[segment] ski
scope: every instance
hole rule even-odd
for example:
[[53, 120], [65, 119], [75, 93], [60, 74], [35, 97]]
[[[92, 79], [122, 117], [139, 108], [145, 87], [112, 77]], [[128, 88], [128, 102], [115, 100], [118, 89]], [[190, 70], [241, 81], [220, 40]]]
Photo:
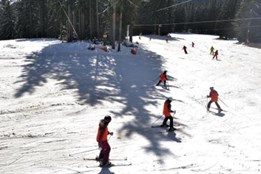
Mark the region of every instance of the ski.
[[174, 127], [174, 129], [172, 130], [167, 129], [166, 131], [168, 132], [172, 132], [177, 131], [183, 129], [183, 127]]
[[[126, 161], [127, 159], [127, 157], [123, 158], [113, 158], [111, 159], [110, 157], [110, 161]], [[87, 160], [96, 161], [98, 162], [101, 161], [98, 157], [94, 158], [88, 158], [84, 157], [83, 160]]]
[[[171, 126], [169, 125], [163, 126], [159, 125], [152, 125], [151, 128], [168, 128]], [[177, 127], [175, 126], [180, 127], [187, 127], [187, 125], [180, 123], [174, 123], [174, 127]]]
[[117, 167], [124, 166], [130, 166], [133, 164], [131, 163], [112, 163], [112, 164], [104, 166], [97, 165], [89, 166], [85, 166], [88, 168], [98, 168], [96, 167], [105, 168], [115, 167], [119, 166]]
[[152, 125], [151, 128], [167, 128], [171, 126], [169, 125], [163, 126], [159, 125]]
[[178, 126], [182, 126], [187, 127], [189, 126], [185, 124], [177, 121], [174, 121], [174, 127], [175, 125]]
[[161, 171], [166, 171], [176, 169], [186, 169], [194, 167], [197, 167], [197, 165], [193, 164], [187, 164], [189, 165], [177, 166], [178, 167], [164, 168], [158, 170]]
[[217, 108], [210, 107], [210, 109], [214, 109], [219, 111], [220, 112], [227, 112], [227, 111], [222, 109], [220, 110]]
[[153, 86], [157, 89], [160, 89], [169, 90], [169, 87], [167, 86], [158, 85], [157, 87], [157, 85]]

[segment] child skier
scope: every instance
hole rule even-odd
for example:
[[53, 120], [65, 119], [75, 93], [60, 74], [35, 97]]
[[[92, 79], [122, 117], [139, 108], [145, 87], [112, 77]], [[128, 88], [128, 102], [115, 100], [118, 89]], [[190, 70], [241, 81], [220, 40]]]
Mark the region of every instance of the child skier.
[[108, 129], [108, 125], [111, 121], [111, 117], [109, 116], [105, 116], [104, 119], [100, 120], [99, 127], [97, 134], [96, 141], [97, 139], [98, 144], [101, 149], [98, 159], [100, 160], [100, 166], [109, 166], [112, 164], [109, 161], [109, 157], [110, 151], [111, 149], [107, 139], [108, 134], [109, 135], [113, 135], [113, 132], [109, 132]]
[[155, 85], [158, 86], [162, 81], [164, 84], [165, 89], [166, 87], [167, 73], [166, 75], [167, 71], [166, 70], [160, 75], [160, 79], [159, 82]]
[[218, 50], [216, 50], [212, 59], [212, 61], [215, 57], [217, 61], [218, 59]]
[[175, 130], [173, 126], [173, 116], [172, 118], [171, 113], [175, 112], [171, 110], [171, 103], [173, 99], [171, 98], [173, 97], [169, 97], [169, 99], [168, 97], [164, 103], [163, 110], [163, 114], [165, 117], [165, 118], [161, 126], [162, 127], [167, 127], [167, 124], [166, 124], [169, 119], [170, 121], [170, 126], [169, 131], [173, 131]]
[[210, 55], [214, 55], [214, 48], [215, 47], [211, 46], [210, 51]]
[[183, 49], [186, 55], [188, 52], [187, 53], [187, 48], [184, 44]]
[[210, 87], [210, 92], [208, 96], [206, 97], [210, 98], [210, 100], [207, 105], [207, 110], [208, 112], [212, 102], [216, 102], [215, 103], [218, 108], [219, 112], [223, 111], [222, 110], [219, 105], [218, 102], [218, 98], [219, 94], [218, 93], [214, 88], [215, 87]]

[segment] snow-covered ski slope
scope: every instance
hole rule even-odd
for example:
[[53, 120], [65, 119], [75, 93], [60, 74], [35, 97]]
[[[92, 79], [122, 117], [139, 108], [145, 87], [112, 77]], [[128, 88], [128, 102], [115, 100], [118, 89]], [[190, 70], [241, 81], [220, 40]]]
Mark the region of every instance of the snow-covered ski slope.
[[[0, 174], [55, 174], [98, 173], [136, 174], [153, 173], [198, 173], [218, 173], [253, 174], [261, 172], [261, 116], [261, 49], [248, 47], [233, 41], [218, 40], [216, 36], [191, 34], [171, 34], [172, 38], [166, 42], [166, 37], [150, 36], [134, 37], [135, 42], [140, 42], [137, 55], [130, 54], [130, 48], [123, 47], [121, 52], [112, 51], [106, 52], [98, 49], [91, 51], [87, 49], [88, 43], [84, 42], [66, 43], [51, 39], [23, 39], [0, 41]], [[115, 133], [109, 140], [112, 149], [110, 156], [114, 164], [131, 163], [131, 166], [115, 166], [111, 168], [87, 167], [85, 166], [97, 166], [97, 162], [93, 160], [83, 160], [83, 158], [95, 158], [99, 151], [96, 141], [96, 134], [99, 122], [107, 113], [113, 117], [108, 129]], [[174, 121], [185, 124], [182, 129], [172, 132], [167, 132], [162, 128], [151, 128], [152, 125], [160, 125], [163, 120], [162, 111], [164, 99], [171, 96], [173, 98], [172, 107], [176, 112]], [[226, 111], [219, 114], [212, 108], [210, 114], [206, 112], [207, 96], [212, 85], [219, 92], [220, 98], [219, 104]], [[168, 84], [169, 90], [153, 86], [157, 83], [159, 74], [164, 70], [168, 71], [169, 79]], [[219, 61], [213, 60], [209, 50], [211, 46], [219, 50]], [[189, 54], [184, 54], [183, 45], [187, 46]], [[190, 46], [193, 41], [196, 47]], [[211, 106], [216, 109], [215, 104]]]

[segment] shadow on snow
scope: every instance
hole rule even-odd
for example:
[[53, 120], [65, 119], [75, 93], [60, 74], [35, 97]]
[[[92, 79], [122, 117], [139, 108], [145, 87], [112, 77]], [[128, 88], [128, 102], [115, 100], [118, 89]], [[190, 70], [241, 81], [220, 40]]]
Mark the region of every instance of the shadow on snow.
[[[126, 132], [126, 136], [128, 137], [135, 133], [144, 136], [150, 142], [150, 146], [145, 148], [148, 152], [153, 153], [160, 157], [163, 162], [164, 155], [171, 155], [171, 151], [167, 148], [161, 146], [159, 141], [166, 141], [166, 139], [162, 139], [162, 135], [150, 133], [150, 123], [160, 115], [151, 112], [144, 106], [151, 105], [156, 106], [158, 99], [164, 101], [165, 97], [152, 87], [156, 83], [152, 81], [162, 72], [161, 67], [163, 63], [161, 57], [151, 52], [140, 49], [138, 51], [138, 55], [134, 56], [127, 55], [123, 53], [111, 53], [99, 52], [100, 50], [89, 51], [87, 49], [79, 51], [72, 49], [74, 43], [62, 43], [47, 46], [40, 52], [28, 56], [26, 60], [28, 64], [24, 66], [23, 74], [19, 77], [21, 79], [15, 83], [23, 83], [22, 87], [15, 92], [15, 97], [20, 98], [26, 93], [34, 94], [36, 87], [43, 86], [50, 79], [55, 79], [63, 86], [63, 90], [70, 89], [76, 93], [76, 98], [81, 104], [94, 106], [100, 104], [104, 101], [116, 102], [124, 104], [124, 108], [120, 112], [112, 111], [114, 117], [123, 117], [130, 114], [135, 116], [133, 123], [127, 122], [122, 126], [121, 131]], [[171, 139], [176, 139], [175, 134], [171, 134]], [[162, 108], [158, 109], [161, 113]], [[100, 53], [94, 53], [97, 51]]]

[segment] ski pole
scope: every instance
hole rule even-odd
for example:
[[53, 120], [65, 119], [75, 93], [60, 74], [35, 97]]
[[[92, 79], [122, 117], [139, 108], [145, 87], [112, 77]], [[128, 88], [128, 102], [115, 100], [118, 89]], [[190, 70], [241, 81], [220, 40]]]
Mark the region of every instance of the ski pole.
[[172, 116], [174, 119], [178, 119], [176, 116], [175, 118], [176, 110], [174, 110]]
[[224, 105], [228, 107], [229, 106], [225, 103], [219, 98], [219, 99]]
[[108, 137], [108, 141], [109, 141], [112, 135], [110, 133], [109, 139]]
[[158, 121], [158, 120], [162, 118], [161, 117], [160, 115], [159, 118], [157, 118], [153, 123], [152, 121], [152, 125]]
[[158, 75], [153, 81], [153, 82], [159, 79]]

